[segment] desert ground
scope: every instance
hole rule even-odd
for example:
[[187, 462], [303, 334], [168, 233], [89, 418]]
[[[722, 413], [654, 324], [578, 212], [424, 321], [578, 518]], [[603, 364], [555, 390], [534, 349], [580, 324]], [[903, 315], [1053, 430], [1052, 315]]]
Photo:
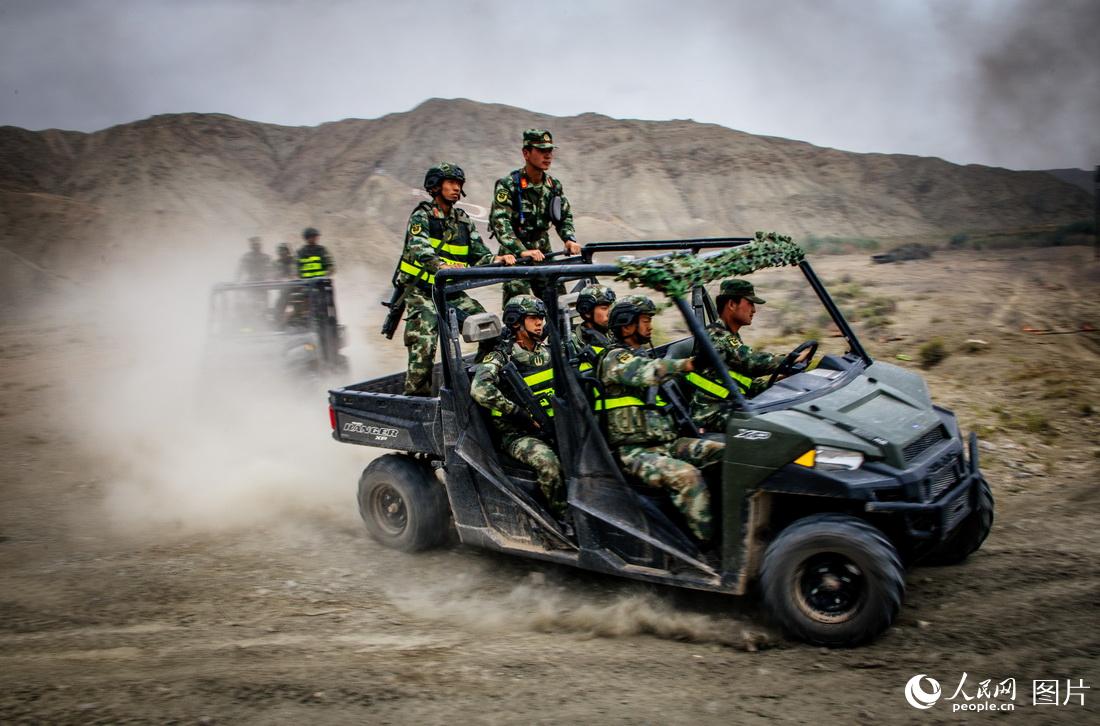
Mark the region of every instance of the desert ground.
[[[812, 262], [831, 287], [844, 289], [846, 311], [874, 298], [888, 300], [863, 340], [873, 356], [922, 372], [936, 400], [982, 437], [982, 464], [997, 501], [995, 528], [982, 549], [960, 566], [910, 570], [906, 600], [895, 626], [869, 646], [844, 650], [820, 649], [785, 638], [755, 601], [659, 588], [457, 546], [412, 556], [381, 548], [363, 530], [355, 505], [355, 481], [374, 451], [331, 441], [324, 390], [292, 392], [272, 380], [218, 391], [195, 376], [202, 335], [200, 294], [178, 313], [154, 297], [140, 306], [101, 289], [77, 289], [64, 309], [6, 317], [0, 327], [0, 451], [5, 465], [0, 490], [0, 723], [489, 723], [945, 723], [1000, 716], [1002, 723], [1082, 723], [1100, 720], [1100, 332], [1100, 264], [1089, 247], [936, 253], [931, 259], [876, 266], [863, 255], [824, 256]], [[916, 674], [931, 674], [951, 695], [965, 672], [970, 697], [982, 680], [1016, 679], [1015, 712], [955, 715], [947, 701], [921, 712], [907, 704], [902, 689]], [[341, 304], [356, 343], [348, 350], [356, 380], [402, 368], [404, 349], [377, 336], [378, 296], [363, 304]], [[1084, 681], [1083, 705], [1032, 706], [1032, 680]], [[939, 337], [947, 358], [922, 370], [920, 348]], [[745, 335], [751, 343], [775, 337], [756, 326]]]

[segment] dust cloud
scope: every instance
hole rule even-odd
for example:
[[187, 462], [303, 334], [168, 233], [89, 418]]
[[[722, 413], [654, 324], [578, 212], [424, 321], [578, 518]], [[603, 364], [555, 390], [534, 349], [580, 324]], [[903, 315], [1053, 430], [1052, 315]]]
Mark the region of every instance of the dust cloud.
[[[274, 361], [270, 367], [249, 362], [237, 370], [221, 370], [214, 376], [202, 374], [210, 285], [232, 277], [240, 250], [222, 248], [209, 250], [149, 251], [88, 283], [58, 304], [65, 318], [98, 341], [102, 358], [78, 362], [63, 402], [73, 429], [69, 435], [109, 473], [103, 485], [110, 523], [121, 531], [185, 533], [251, 526], [330, 511], [354, 512], [354, 481], [371, 452], [338, 444], [330, 438], [326, 389], [352, 380], [288, 381]], [[354, 339], [356, 326], [348, 325], [353, 376], [366, 355], [365, 344]], [[337, 305], [346, 309], [359, 307], [337, 282]]]
[[588, 588], [568, 588], [549, 582], [542, 572], [533, 572], [522, 582], [503, 594], [489, 592], [493, 584], [487, 576], [465, 571], [434, 586], [419, 584], [392, 588], [387, 595], [395, 607], [407, 616], [448, 623], [470, 630], [493, 633], [504, 630], [569, 633], [590, 638], [623, 638], [647, 634], [662, 639], [716, 644], [751, 651], [768, 647], [774, 639], [761, 631], [747, 629], [737, 620], [683, 611], [666, 602], [651, 590], [639, 588], [607, 598], [599, 598]]

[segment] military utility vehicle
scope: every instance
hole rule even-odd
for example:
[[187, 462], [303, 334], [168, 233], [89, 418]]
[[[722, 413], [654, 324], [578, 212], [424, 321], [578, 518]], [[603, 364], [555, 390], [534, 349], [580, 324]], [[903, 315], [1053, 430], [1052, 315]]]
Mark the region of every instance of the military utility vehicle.
[[344, 345], [344, 327], [337, 322], [332, 281], [328, 277], [299, 280], [217, 284], [211, 289], [206, 342], [203, 361], [204, 380], [216, 379], [219, 374], [275, 372], [300, 380], [315, 379], [326, 373], [347, 373], [347, 359], [340, 352]]
[[[758, 233], [756, 237], [587, 244], [579, 256], [531, 267], [484, 267], [439, 271], [434, 292], [442, 354], [432, 398], [402, 396], [403, 372], [329, 391], [330, 417], [335, 440], [393, 451], [371, 461], [359, 479], [358, 504], [369, 534], [386, 546], [412, 552], [444, 543], [453, 525], [462, 543], [655, 583], [740, 595], [758, 591], [768, 610], [793, 636], [825, 646], [849, 646], [870, 640], [892, 625], [904, 596], [906, 566], [920, 562], [956, 563], [979, 548], [993, 524], [993, 498], [979, 469], [976, 436], [964, 437], [953, 413], [934, 404], [920, 375], [876, 359], [865, 349], [798, 247], [782, 236]], [[592, 283], [639, 286], [667, 306], [657, 327], [678, 327], [691, 335], [653, 347], [652, 356], [716, 355], [704, 328], [717, 314], [706, 284], [731, 276], [758, 274], [787, 265], [801, 299], [821, 306], [839, 333], [830, 341], [838, 350], [795, 365], [799, 351], [819, 345], [809, 340], [792, 350], [765, 391], [746, 399], [721, 366], [729, 417], [726, 431], [705, 433], [726, 441], [724, 461], [705, 470], [718, 537], [704, 549], [692, 536], [665, 491], [645, 488], [622, 473], [603, 431], [599, 382], [568, 344], [569, 295], [558, 295], [562, 283], [576, 291]], [[447, 303], [449, 293], [480, 288], [516, 278], [529, 278], [545, 291], [554, 379], [550, 407], [568, 493], [568, 514], [562, 522], [551, 514], [529, 469], [499, 453], [485, 413], [470, 397], [473, 355], [462, 350], [501, 333], [500, 321], [492, 312], [461, 319]], [[594, 259], [618, 255], [610, 264]], [[681, 400], [690, 400], [686, 382]]]

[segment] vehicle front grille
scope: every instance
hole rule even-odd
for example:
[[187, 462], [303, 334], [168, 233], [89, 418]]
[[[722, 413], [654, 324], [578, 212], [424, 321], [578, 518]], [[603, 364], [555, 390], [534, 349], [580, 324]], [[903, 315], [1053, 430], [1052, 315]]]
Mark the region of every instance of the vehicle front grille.
[[945, 520], [945, 531], [949, 531], [953, 530], [960, 520], [969, 513], [969, 506], [968, 497], [960, 496], [957, 501], [952, 504], [952, 508], [947, 514]]
[[956, 462], [953, 462], [932, 475], [929, 479], [929, 483], [928, 500], [936, 500], [955, 484], [959, 479]]
[[917, 458], [935, 444], [947, 438], [945, 434], [942, 426], [937, 426], [904, 447], [903, 452], [904, 461], [908, 464]]

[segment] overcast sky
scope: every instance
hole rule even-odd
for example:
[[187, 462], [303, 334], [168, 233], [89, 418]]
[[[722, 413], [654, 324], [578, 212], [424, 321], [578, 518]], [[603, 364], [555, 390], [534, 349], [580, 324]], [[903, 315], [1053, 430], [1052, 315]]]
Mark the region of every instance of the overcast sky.
[[0, 0], [0, 125], [90, 131], [167, 112], [219, 112], [259, 121], [299, 126], [406, 111], [432, 96], [498, 102], [559, 116], [593, 111], [617, 118], [686, 118], [848, 150], [930, 155], [956, 162], [1027, 168], [1091, 167], [1100, 163], [1100, 0], [604, 0], [540, 2], [501, 1], [245, 0]]

